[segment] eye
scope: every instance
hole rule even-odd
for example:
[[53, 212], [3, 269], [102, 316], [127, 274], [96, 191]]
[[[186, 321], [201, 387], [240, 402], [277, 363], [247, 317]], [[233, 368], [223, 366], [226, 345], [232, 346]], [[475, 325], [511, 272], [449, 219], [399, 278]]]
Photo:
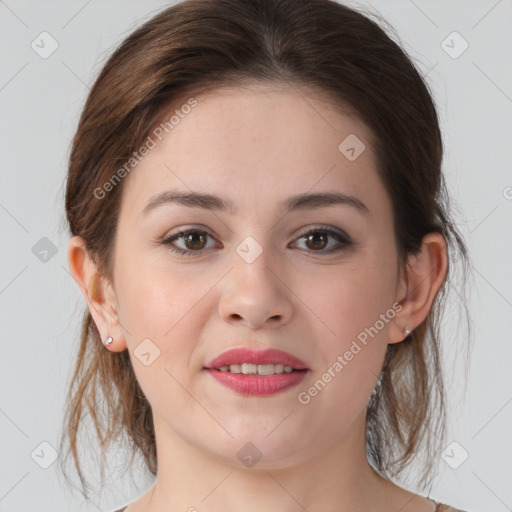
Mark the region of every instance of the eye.
[[[189, 229], [187, 230], [179, 230], [178, 233], [160, 242], [168, 247], [168, 249], [181, 255], [196, 256], [202, 254], [205, 249], [207, 249], [206, 244], [207, 238], [212, 236], [205, 231], [194, 229]], [[177, 247], [174, 242], [180, 240], [186, 246], [183, 248]]]
[[[298, 241], [305, 240], [306, 248], [309, 252], [328, 253], [332, 253], [340, 251], [355, 244], [346, 233], [336, 231], [328, 227], [320, 226], [300, 233]], [[214, 243], [208, 247], [207, 242], [208, 237], [213, 238], [209, 233], [203, 230], [194, 229], [180, 230], [175, 234], [161, 241], [170, 250], [183, 256], [193, 257], [201, 255], [206, 250], [217, 245]], [[334, 247], [329, 247], [329, 239], [335, 240]], [[180, 241], [185, 247], [180, 247], [176, 245], [176, 241]]]
[[[317, 227], [301, 233], [298, 240], [305, 240], [306, 249], [310, 249], [311, 252], [316, 252], [331, 253], [340, 251], [354, 245], [349, 236], [342, 232], [338, 232], [328, 227]], [[333, 239], [337, 241], [337, 247], [334, 243], [334, 248], [329, 246], [329, 238]], [[326, 247], [330, 247], [329, 248], [325, 250]]]

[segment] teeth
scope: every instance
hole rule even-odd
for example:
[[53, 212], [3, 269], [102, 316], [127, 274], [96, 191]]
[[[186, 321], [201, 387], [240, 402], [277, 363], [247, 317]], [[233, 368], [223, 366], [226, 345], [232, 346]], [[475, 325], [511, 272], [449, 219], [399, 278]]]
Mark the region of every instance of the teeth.
[[257, 374], [258, 372], [258, 365], [245, 363], [242, 363], [241, 368], [241, 373], [244, 374], [248, 375]]
[[259, 365], [247, 363], [243, 363], [241, 364], [233, 364], [229, 366], [223, 366], [218, 369], [225, 372], [228, 371], [232, 373], [239, 373], [247, 375], [270, 375], [286, 373], [291, 373], [294, 369], [290, 366], [279, 364], [265, 364]]
[[262, 365], [258, 365], [258, 374], [261, 375], [273, 375], [275, 372], [275, 365], [273, 364], [266, 364]]
[[232, 373], [240, 373], [242, 372], [240, 364], [232, 364], [231, 366], [230, 364], [229, 371]]

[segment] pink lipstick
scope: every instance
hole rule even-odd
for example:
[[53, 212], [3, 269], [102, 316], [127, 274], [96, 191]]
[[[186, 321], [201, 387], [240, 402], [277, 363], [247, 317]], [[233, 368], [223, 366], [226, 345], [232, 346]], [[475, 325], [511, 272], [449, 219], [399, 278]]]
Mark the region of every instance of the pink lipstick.
[[211, 361], [205, 368], [218, 382], [242, 394], [252, 396], [262, 396], [271, 395], [296, 385], [303, 380], [309, 370], [303, 361], [288, 353], [274, 349], [268, 349], [260, 351], [256, 351], [245, 348], [227, 350]]

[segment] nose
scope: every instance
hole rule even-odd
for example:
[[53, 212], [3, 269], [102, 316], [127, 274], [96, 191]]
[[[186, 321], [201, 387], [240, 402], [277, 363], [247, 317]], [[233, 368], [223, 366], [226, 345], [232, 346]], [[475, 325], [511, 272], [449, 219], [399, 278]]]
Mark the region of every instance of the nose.
[[250, 263], [246, 262], [235, 253], [234, 258], [234, 268], [228, 274], [223, 282], [222, 296], [219, 302], [219, 312], [224, 321], [236, 325], [243, 325], [249, 328], [254, 329], [269, 327], [274, 328], [286, 324], [291, 319], [293, 312], [293, 306], [290, 299], [293, 294], [282, 277], [283, 273], [269, 265], [268, 251], [264, 250], [256, 260]]

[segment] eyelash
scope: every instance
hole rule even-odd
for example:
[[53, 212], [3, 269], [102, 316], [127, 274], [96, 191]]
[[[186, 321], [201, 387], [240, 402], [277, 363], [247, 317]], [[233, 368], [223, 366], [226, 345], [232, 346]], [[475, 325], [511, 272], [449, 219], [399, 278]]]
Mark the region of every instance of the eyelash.
[[[334, 249], [316, 251], [312, 250], [307, 252], [326, 254], [324, 253], [331, 254], [345, 249], [356, 244], [346, 235], [333, 230], [326, 226], [320, 226], [315, 228], [304, 231], [299, 234], [297, 240], [303, 239], [309, 235], [317, 233], [322, 233], [334, 237], [340, 244], [340, 246]], [[202, 254], [208, 249], [203, 249], [195, 251], [178, 248], [172, 245], [172, 242], [187, 235], [197, 233], [212, 236], [204, 230], [194, 229], [188, 229], [186, 230], [179, 230], [177, 234], [175, 234], [168, 238], [161, 241], [161, 244], [165, 245], [169, 250], [182, 256], [194, 257]]]

